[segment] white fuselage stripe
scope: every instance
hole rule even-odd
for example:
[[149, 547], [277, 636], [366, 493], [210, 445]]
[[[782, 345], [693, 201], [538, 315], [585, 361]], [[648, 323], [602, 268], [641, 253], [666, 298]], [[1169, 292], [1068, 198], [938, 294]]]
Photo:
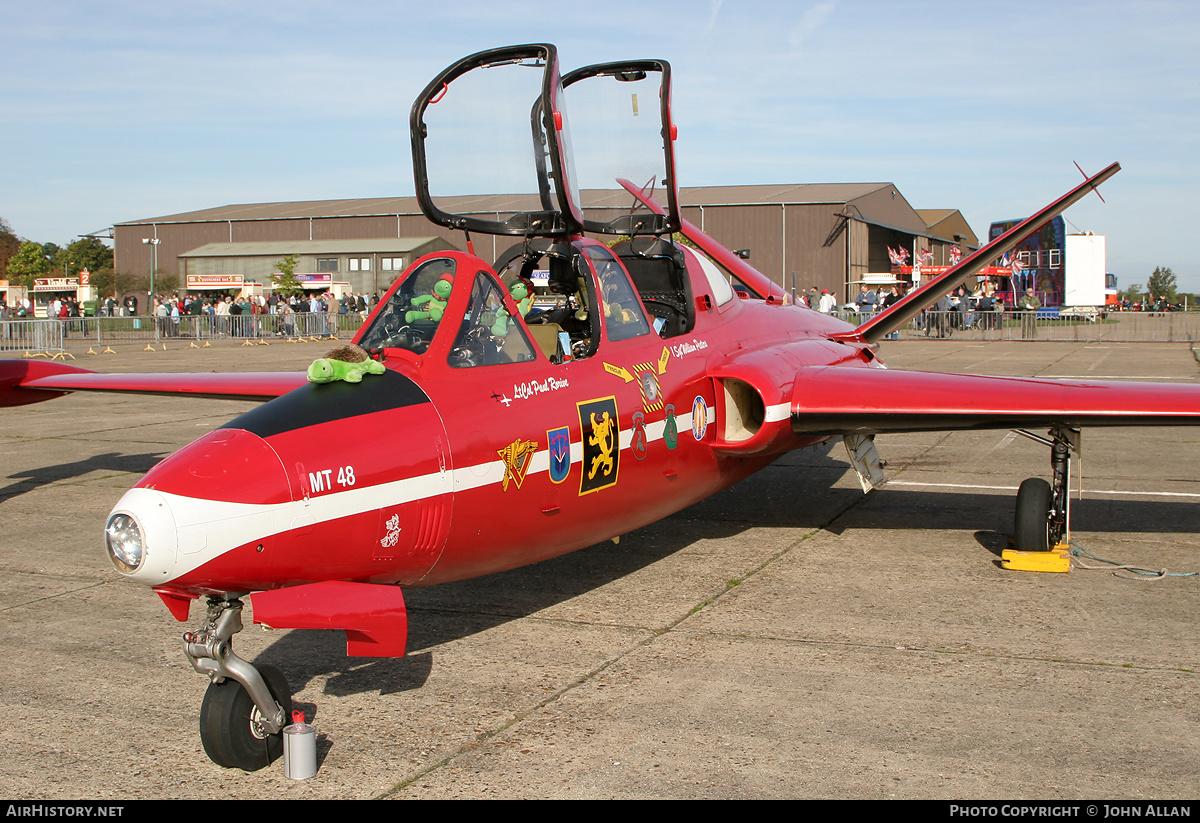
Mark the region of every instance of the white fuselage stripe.
[[790, 419], [791, 413], [791, 402], [768, 405], [765, 410], [764, 422], [778, 422]]
[[[171, 551], [175, 557], [166, 577], [160, 561], [128, 576], [150, 585], [159, 585], [186, 574], [233, 549], [292, 529], [349, 517], [454, 492], [462, 492], [504, 482], [505, 462], [499, 460], [378, 484], [344, 489], [277, 504], [255, 504], [207, 499], [142, 488], [130, 489], [111, 511], [132, 514], [153, 534], [147, 536], [148, 551]], [[534, 454], [527, 474], [549, 471], [549, 452], [539, 438], [540, 449]], [[647, 442], [662, 440], [666, 424], [664, 419], [645, 425]], [[569, 446], [572, 465], [583, 461], [583, 443], [576, 441]], [[619, 449], [629, 450], [633, 437], [632, 430], [619, 431]], [[693, 427], [691, 411], [677, 416], [680, 431]], [[165, 504], [174, 522], [169, 528], [155, 510]], [[706, 416], [711, 424], [716, 414], [710, 407]]]

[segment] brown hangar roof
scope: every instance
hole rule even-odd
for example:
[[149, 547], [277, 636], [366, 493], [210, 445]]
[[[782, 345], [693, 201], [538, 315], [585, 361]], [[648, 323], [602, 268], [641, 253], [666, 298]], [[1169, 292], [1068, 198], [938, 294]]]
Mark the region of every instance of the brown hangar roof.
[[[127, 221], [115, 225], [122, 226], [154, 224], [266, 220], [350, 216], [406, 215], [421, 214], [416, 196], [399, 197], [235, 204], [193, 211]], [[686, 187], [680, 190], [680, 206], [844, 204], [896, 186], [890, 183], [815, 183], [809, 184]], [[534, 195], [473, 195], [438, 199], [445, 210], [460, 213], [514, 212], [519, 210], [538, 208]], [[581, 193], [585, 208], [628, 207], [629, 195], [624, 192], [604, 190], [585, 190]]]
[[959, 242], [973, 249], [978, 249], [979, 241], [960, 211], [956, 209], [916, 209], [917, 213], [928, 226], [930, 232], [934, 237], [950, 242]]
[[440, 242], [440, 237], [419, 237], [368, 239], [265, 241], [220, 242], [209, 243], [179, 255], [180, 258], [221, 257], [283, 256], [290, 254], [356, 254], [360, 253], [399, 254], [409, 254], [429, 244]]
[[878, 190], [894, 186], [890, 183], [813, 183], [809, 184], [785, 184], [730, 186], [684, 187], [680, 193], [681, 204], [686, 206], [705, 205], [815, 204], [824, 203], [846, 203]]

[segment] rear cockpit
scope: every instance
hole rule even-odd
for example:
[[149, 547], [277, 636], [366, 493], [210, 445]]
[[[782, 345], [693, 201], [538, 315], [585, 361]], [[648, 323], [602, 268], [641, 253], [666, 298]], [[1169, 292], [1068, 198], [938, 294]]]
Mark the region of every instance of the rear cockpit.
[[644, 306], [653, 316], [656, 329], [662, 337], [669, 338], [690, 332], [695, 323], [695, 306], [684, 254], [671, 240], [658, 237], [638, 237], [615, 244], [612, 249], [631, 277]]

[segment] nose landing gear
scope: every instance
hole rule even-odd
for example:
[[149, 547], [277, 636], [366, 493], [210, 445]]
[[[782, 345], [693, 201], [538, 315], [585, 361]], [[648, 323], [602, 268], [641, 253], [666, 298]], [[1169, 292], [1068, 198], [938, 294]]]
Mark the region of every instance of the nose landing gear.
[[184, 634], [185, 652], [194, 668], [212, 679], [201, 706], [200, 719], [201, 740], [206, 753], [213, 762], [223, 767], [254, 771], [267, 766], [281, 755], [283, 744], [281, 732], [291, 712], [290, 688], [282, 672], [271, 666], [256, 667], [235, 654], [232, 649], [232, 636], [242, 629], [241, 613], [243, 605], [238, 598], [226, 599], [214, 597], [208, 599], [208, 610], [204, 627]]
[[1045, 552], [1070, 539], [1070, 493], [1071, 453], [1080, 453], [1080, 430], [1063, 426], [1051, 429], [1046, 437], [1017, 429], [1018, 434], [1051, 447], [1052, 484], [1040, 478], [1030, 478], [1022, 482], [1018, 491], [1014, 524], [1014, 548], [1019, 551]]

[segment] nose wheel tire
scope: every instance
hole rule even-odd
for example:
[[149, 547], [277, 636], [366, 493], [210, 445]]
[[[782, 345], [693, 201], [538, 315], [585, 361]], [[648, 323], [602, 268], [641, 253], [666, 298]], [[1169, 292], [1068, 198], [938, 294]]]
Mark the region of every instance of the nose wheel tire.
[[1028, 478], [1021, 483], [1017, 495], [1014, 528], [1014, 548], [1020, 551], [1033, 551], [1044, 552], [1050, 549], [1052, 493], [1050, 484], [1042, 478]]
[[[259, 711], [245, 688], [233, 678], [226, 678], [221, 683], [210, 683], [203, 700], [200, 715], [201, 740], [206, 753], [213, 762], [225, 768], [237, 768], [246, 771], [256, 771], [270, 764], [282, 754], [283, 745], [282, 734], [267, 734], [259, 724]], [[283, 709], [285, 718], [290, 718], [292, 707], [289, 685], [282, 672], [270, 665], [257, 667], [274, 698]]]

